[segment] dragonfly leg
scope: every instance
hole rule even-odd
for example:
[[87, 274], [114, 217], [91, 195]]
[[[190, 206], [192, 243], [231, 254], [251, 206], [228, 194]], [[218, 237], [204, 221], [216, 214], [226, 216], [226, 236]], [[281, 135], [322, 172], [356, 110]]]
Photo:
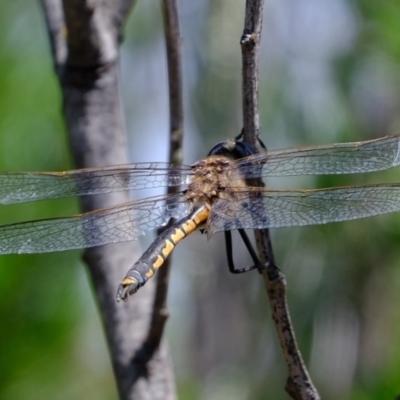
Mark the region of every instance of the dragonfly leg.
[[[257, 136], [257, 140], [259, 143], [262, 149], [267, 150], [266, 146], [262, 140], [260, 138], [258, 132]], [[244, 133], [244, 129], [243, 127], [239, 135], [237, 135], [234, 139], [235, 141], [239, 141], [239, 140], [243, 139]]]
[[232, 240], [231, 231], [226, 231], [224, 232], [225, 238], [226, 253], [228, 264], [229, 270], [231, 273], [235, 273], [236, 270], [234, 264], [232, 250]]
[[252, 268], [253, 269], [257, 268], [260, 271], [264, 269], [265, 268], [259, 258], [253, 246], [252, 245], [250, 240], [244, 229], [238, 229], [240, 235], [252, 259], [253, 259], [254, 265]]
[[234, 264], [232, 250], [232, 236], [231, 231], [225, 231], [225, 237], [226, 251], [228, 263], [229, 271], [235, 274], [247, 272], [257, 268], [257, 269], [261, 270], [261, 263], [258, 258], [245, 231], [243, 229], [239, 229], [239, 232], [255, 264], [255, 265], [237, 269]]

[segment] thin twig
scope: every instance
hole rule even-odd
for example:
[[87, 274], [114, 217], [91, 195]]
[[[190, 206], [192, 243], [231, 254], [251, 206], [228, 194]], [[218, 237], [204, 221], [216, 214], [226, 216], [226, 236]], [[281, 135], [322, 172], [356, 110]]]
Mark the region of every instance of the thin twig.
[[[291, 320], [286, 298], [286, 279], [275, 264], [269, 230], [255, 230], [256, 241], [261, 260], [265, 265], [265, 269], [261, 271], [267, 293], [269, 298], [273, 319], [285, 360], [287, 364], [289, 375], [285, 389], [294, 400], [316, 400], [320, 397], [312, 382], [304, 363], [296, 341], [295, 335]], [[244, 30], [241, 40], [243, 77], [243, 104], [244, 140], [257, 147], [257, 138], [260, 130], [258, 100], [258, 78], [259, 48], [262, 26], [263, 0], [247, 0]], [[254, 183], [262, 187], [262, 181]]]
[[[118, 56], [122, 27], [133, 0], [41, 0], [46, 19], [51, 45], [63, 96], [65, 117], [69, 132], [72, 152], [77, 168], [125, 163], [129, 162], [126, 143], [125, 131], [118, 82], [119, 73]], [[145, 290], [135, 295], [135, 301], [117, 303], [115, 297], [116, 289], [125, 271], [140, 252], [137, 243], [132, 242], [110, 246], [103, 246], [85, 251], [84, 258], [88, 267], [101, 312], [112, 359], [120, 399], [165, 399], [172, 400], [176, 398], [171, 364], [165, 341], [151, 360], [145, 364], [135, 361], [135, 356], [144, 343], [150, 319], [154, 286], [150, 281]], [[129, 201], [129, 193], [120, 192], [99, 196], [88, 196], [82, 200], [82, 209], [87, 211]]]
[[[180, 165], [182, 162], [183, 116], [182, 84], [181, 61], [181, 41], [176, 0], [161, 0], [164, 22], [164, 26], [166, 45], [166, 51], [168, 67], [169, 99], [170, 121], [170, 139], [169, 162], [175, 165]], [[149, 332], [146, 341], [146, 352], [153, 353], [158, 347], [162, 337], [166, 321], [169, 315], [167, 304], [168, 285], [171, 261], [171, 255], [157, 273], [157, 281], [156, 292], [153, 311]], [[178, 193], [179, 187], [168, 187], [168, 194]], [[162, 227], [158, 233], [160, 234], [167, 227]]]
[[244, 140], [254, 146], [258, 146], [257, 138], [260, 130], [258, 98], [258, 91], [259, 81], [258, 77], [259, 51], [259, 45], [261, 37], [263, 8], [264, 0], [247, 0], [246, 5], [244, 29], [241, 40], [242, 58], [242, 89]]

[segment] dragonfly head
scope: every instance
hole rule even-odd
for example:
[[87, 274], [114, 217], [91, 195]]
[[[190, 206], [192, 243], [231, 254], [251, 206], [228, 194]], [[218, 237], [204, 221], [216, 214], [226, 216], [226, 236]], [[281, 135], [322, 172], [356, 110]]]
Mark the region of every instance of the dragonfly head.
[[245, 142], [239, 140], [235, 138], [236, 139], [229, 139], [223, 142], [219, 143], [212, 148], [208, 154], [208, 156], [217, 155], [223, 156], [227, 157], [231, 159], [238, 159], [246, 157], [251, 155], [257, 153], [256, 149], [251, 145]]

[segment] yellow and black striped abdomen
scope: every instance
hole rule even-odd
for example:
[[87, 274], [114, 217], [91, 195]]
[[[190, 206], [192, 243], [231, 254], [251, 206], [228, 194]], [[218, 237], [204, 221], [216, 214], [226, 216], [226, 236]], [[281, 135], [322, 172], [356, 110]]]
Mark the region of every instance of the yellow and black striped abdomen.
[[157, 269], [161, 267], [169, 255], [180, 241], [193, 232], [200, 226], [206, 222], [210, 211], [206, 205], [202, 205], [194, 208], [190, 214], [167, 229], [155, 240], [128, 272], [118, 288], [117, 295], [117, 300], [127, 300], [129, 295], [133, 294], [142, 286], [146, 283], [146, 281], [154, 275]]

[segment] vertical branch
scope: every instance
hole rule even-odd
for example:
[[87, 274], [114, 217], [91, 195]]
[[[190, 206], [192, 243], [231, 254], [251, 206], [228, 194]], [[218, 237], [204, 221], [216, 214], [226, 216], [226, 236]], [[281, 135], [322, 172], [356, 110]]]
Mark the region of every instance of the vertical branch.
[[[41, 0], [45, 15], [55, 64], [63, 95], [65, 116], [70, 138], [72, 154], [77, 168], [125, 163], [129, 161], [126, 149], [126, 138], [118, 82], [119, 71], [118, 60], [120, 39], [122, 35], [122, 26], [134, 0]], [[138, 244], [130, 242], [86, 250], [84, 255], [100, 308], [110, 351], [120, 399], [175, 399], [173, 376], [167, 347], [163, 341], [155, 357], [144, 365], [136, 360], [135, 356], [142, 345], [149, 326], [154, 288], [151, 283], [130, 302], [117, 303], [115, 297], [116, 289], [125, 271], [139, 253]], [[129, 192], [119, 192], [82, 199], [83, 212], [129, 201]]]
[[243, 114], [244, 140], [254, 146], [258, 146], [257, 139], [260, 129], [258, 99], [259, 75], [258, 76], [259, 64], [259, 50], [261, 37], [264, 0], [246, 0], [246, 10], [244, 28], [243, 34], [240, 42], [242, 51], [242, 90]]
[[[288, 369], [289, 375], [285, 389], [294, 400], [303, 400], [320, 399], [319, 395], [311, 380], [302, 358], [295, 336], [286, 299], [286, 279], [275, 264], [269, 231], [265, 230], [255, 230], [256, 241], [261, 261], [265, 264], [265, 269], [261, 271], [271, 308], [273, 320], [277, 331], [279, 340]], [[260, 130], [258, 100], [258, 78], [259, 48], [262, 26], [263, 0], [247, 0], [244, 30], [241, 40], [242, 58], [243, 94], [243, 110], [244, 140], [257, 147], [257, 138]], [[263, 186], [261, 180], [253, 183], [258, 186]]]
[[[258, 101], [259, 83], [259, 53], [262, 27], [262, 23], [264, 0], [247, 0], [244, 29], [240, 43], [242, 52], [242, 89], [244, 140], [259, 149], [259, 144], [257, 139], [260, 132], [259, 107]], [[256, 230], [255, 233], [256, 240], [259, 251], [262, 255], [262, 261], [272, 268], [275, 264], [270, 235], [268, 230]], [[260, 180], [254, 182], [254, 186], [263, 186], [263, 182]]]
[[[183, 100], [182, 95], [181, 46], [181, 42], [179, 22], [176, 0], [162, 0], [162, 5], [164, 20], [164, 25], [166, 45], [166, 51], [168, 67], [169, 100], [170, 120], [170, 140], [169, 161], [175, 165], [180, 165], [182, 162], [183, 123]], [[178, 187], [170, 187], [170, 193], [177, 192]]]
[[[170, 137], [169, 162], [175, 165], [180, 165], [182, 162], [183, 116], [182, 83], [181, 60], [181, 43], [178, 14], [176, 0], [163, 0], [161, 2], [164, 20], [164, 26], [168, 72], [170, 124]], [[157, 273], [157, 284], [152, 318], [148, 335], [145, 343], [146, 347], [145, 352], [150, 356], [158, 347], [162, 337], [166, 321], [169, 315], [166, 301], [168, 292], [168, 285], [171, 262], [172, 255], [165, 260], [164, 264]], [[178, 191], [179, 187], [168, 187], [168, 194], [172, 194]], [[161, 233], [166, 227], [162, 227], [158, 233]]]

